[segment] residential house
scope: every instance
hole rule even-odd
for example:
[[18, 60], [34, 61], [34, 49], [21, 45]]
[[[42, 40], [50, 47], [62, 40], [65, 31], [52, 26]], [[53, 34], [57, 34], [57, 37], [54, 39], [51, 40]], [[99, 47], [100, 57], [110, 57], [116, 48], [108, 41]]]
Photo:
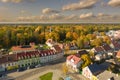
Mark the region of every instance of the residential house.
[[84, 42], [84, 48], [90, 48], [90, 42], [88, 41], [89, 42]]
[[14, 68], [18, 68], [17, 59], [16, 59], [14, 54], [10, 55], [5, 55], [0, 58], [0, 66], [1, 66], [7, 70], [10, 70]]
[[63, 58], [64, 53], [62, 49], [58, 46], [54, 46], [54, 48], [49, 50], [44, 50], [40, 51], [40, 50], [31, 51], [17, 52], [16, 54], [12, 54], [1, 56], [0, 57], [0, 66], [1, 66], [6, 69], [9, 70], [17, 68], [27, 68], [34, 67], [39, 64], [49, 62], [55, 61], [59, 59]]
[[120, 48], [120, 43], [116, 41], [112, 40], [114, 41], [111, 41], [110, 47], [115, 51], [118, 51]]
[[56, 54], [57, 52], [56, 56], [60, 56], [57, 58], [59, 58], [63, 57], [64, 53], [63, 49], [60, 49], [62, 48], [58, 45], [54, 45], [54, 46], [50, 48], [55, 51]]
[[97, 54], [103, 54], [104, 53], [104, 49], [100, 46], [98, 47], [96, 47], [90, 50], [96, 55]]
[[48, 39], [46, 42], [46, 44], [50, 47], [51, 47], [56, 44], [52, 39]]
[[100, 47], [96, 47], [90, 50], [94, 53], [95, 57], [95, 60], [99, 61], [106, 58], [106, 54], [103, 48], [101, 47], [103, 46], [98, 46]]
[[104, 49], [105, 53], [107, 53], [107, 57], [109, 58], [113, 56], [113, 49], [107, 44], [106, 44], [101, 47]]
[[80, 67], [83, 62], [83, 60], [79, 57], [75, 55], [71, 55], [67, 57], [66, 64], [68, 67], [77, 72], [79, 71]]
[[57, 60], [58, 56], [57, 57], [57, 52], [56, 54], [54, 50], [45, 50], [43, 51], [38, 52], [41, 54], [39, 54], [40, 56], [40, 63], [45, 63], [50, 62], [56, 60]]
[[105, 34], [109, 36], [111, 37], [114, 37], [115, 31], [114, 30], [111, 30]]
[[75, 54], [76, 56], [80, 57], [84, 54], [88, 54], [89, 53], [85, 50], [81, 50], [77, 51], [77, 54]]
[[120, 76], [117, 75], [119, 74], [115, 74], [109, 71], [106, 70], [95, 77], [97, 77], [97, 80], [120, 80]]
[[38, 51], [34, 51], [30, 52], [24, 52], [16, 54], [16, 56], [18, 60], [18, 64], [19, 68], [23, 67], [27, 68], [28, 66], [28, 68], [34, 66], [38, 64], [40, 64], [40, 57]]
[[87, 78], [91, 80], [99, 80], [97, 79], [97, 75], [98, 75], [103, 72], [107, 69], [109, 69], [107, 68], [111, 65], [108, 63], [104, 63], [100, 64], [99, 65], [97, 64], [92, 64], [84, 68], [83, 67], [82, 74], [83, 75]]
[[78, 49], [77, 45], [75, 43], [69, 42], [71, 43], [66, 43], [64, 44], [64, 48], [69, 48], [67, 49], [73, 50]]
[[12, 53], [16, 53], [27, 52], [35, 51], [36, 49], [35, 48], [35, 44], [34, 43], [30, 43], [30, 45], [26, 45], [18, 46], [14, 46], [11, 48], [12, 52]]
[[120, 39], [120, 30], [116, 30], [118, 31], [115, 31], [114, 36], [115, 39]]
[[120, 59], [120, 51], [118, 51], [116, 55], [116, 58]]
[[63, 58], [64, 53], [62, 49], [57, 45], [53, 45], [55, 46], [52, 46], [50, 50], [47, 50], [39, 51], [41, 56], [40, 55], [40, 59], [41, 63], [49, 62], [57, 60]]
[[5, 68], [0, 65], [0, 77], [4, 76], [6, 74], [5, 70], [6, 72]]

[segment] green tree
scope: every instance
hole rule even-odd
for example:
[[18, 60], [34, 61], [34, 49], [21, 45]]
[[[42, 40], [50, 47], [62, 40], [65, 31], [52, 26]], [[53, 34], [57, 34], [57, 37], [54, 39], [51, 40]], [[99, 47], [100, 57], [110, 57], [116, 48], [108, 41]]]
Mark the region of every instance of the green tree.
[[77, 45], [80, 49], [84, 47], [84, 43], [82, 42], [84, 42], [82, 38], [78, 38], [77, 41]]
[[87, 66], [91, 64], [92, 62], [90, 58], [87, 54], [83, 54], [81, 57], [81, 58], [84, 62], [82, 65], [82, 69]]

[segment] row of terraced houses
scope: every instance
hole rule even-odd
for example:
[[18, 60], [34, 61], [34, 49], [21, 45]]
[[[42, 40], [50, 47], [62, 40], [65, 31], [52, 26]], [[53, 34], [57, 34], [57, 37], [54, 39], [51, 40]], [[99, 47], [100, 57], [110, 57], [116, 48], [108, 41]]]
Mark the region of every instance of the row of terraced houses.
[[44, 50], [36, 50], [32, 48], [34, 47], [30, 47], [33, 45], [29, 46], [31, 45], [27, 46], [14, 46], [12, 49], [14, 50], [12, 54], [3, 55], [3, 57], [1, 54], [0, 59], [0, 75], [4, 74], [5, 71], [8, 70], [23, 68], [29, 68], [35, 66], [39, 64], [43, 64], [49, 62], [55, 61], [62, 58], [64, 54], [63, 50], [57, 45], [53, 45], [51, 48], [52, 49]]

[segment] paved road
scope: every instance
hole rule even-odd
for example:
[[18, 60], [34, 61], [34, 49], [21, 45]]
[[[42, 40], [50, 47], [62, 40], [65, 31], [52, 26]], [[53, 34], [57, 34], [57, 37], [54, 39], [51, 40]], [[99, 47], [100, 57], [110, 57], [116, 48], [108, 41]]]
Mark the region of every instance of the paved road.
[[[61, 69], [62, 66], [61, 65], [62, 65], [62, 63], [56, 64], [53, 66], [53, 65], [50, 65], [48, 66], [47, 65], [43, 67], [37, 68], [26, 73], [24, 73], [22, 75], [19, 76], [17, 76], [17, 74], [19, 74], [19, 72], [16, 73], [16, 75], [14, 75], [14, 73], [12, 73], [12, 77], [14, 77], [14, 80], [25, 80], [26, 78], [29, 78], [30, 76], [32, 76], [48, 70], [55, 70], [55, 69]], [[17, 77], [16, 77], [17, 76]]]
[[39, 68], [36, 68], [28, 70], [21, 72], [14, 72], [7, 75], [14, 78], [12, 79], [15, 80], [25, 80], [25, 79], [30, 77], [36, 74], [38, 74], [45, 71], [50, 70], [57, 70], [55, 69], [59, 70], [63, 70], [60, 68], [62, 68], [62, 64], [65, 62], [65, 58], [61, 59], [60, 60], [49, 63], [48, 63], [43, 66]]
[[[51, 71], [55, 74], [57, 74], [58, 73], [58, 74], [62, 72], [61, 69], [62, 71], [62, 64], [65, 62], [64, 59], [60, 59], [62, 60], [58, 63], [59, 62], [50, 63], [50, 66], [49, 64], [42, 67], [28, 70], [21, 72], [16, 72], [8, 74], [8, 76], [13, 77], [13, 80], [38, 80], [38, 76], [39, 76], [44, 73], [50, 71]], [[85, 78], [85, 77], [79, 74], [71, 73], [70, 76], [73, 77], [73, 80], [88, 80], [86, 79]], [[60, 75], [62, 76], [59, 75], [61, 77], [65, 76], [63, 75], [64, 76]], [[56, 76], [57, 78], [58, 75], [56, 75]], [[29, 78], [32, 77], [32, 79]]]

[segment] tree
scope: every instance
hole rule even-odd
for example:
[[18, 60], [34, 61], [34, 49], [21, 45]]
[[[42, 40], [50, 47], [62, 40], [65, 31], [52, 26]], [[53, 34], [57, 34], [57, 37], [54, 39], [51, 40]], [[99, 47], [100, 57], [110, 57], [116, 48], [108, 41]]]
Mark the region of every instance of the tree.
[[58, 33], [56, 32], [49, 32], [51, 33], [46, 33], [46, 41], [48, 39], [52, 39], [57, 42], [58, 40], [59, 42], [60, 37]]
[[109, 36], [104, 36], [103, 41], [108, 44], [112, 43], [111, 42], [111, 40]]
[[91, 45], [96, 47], [101, 46], [103, 42], [102, 38], [96, 38], [98, 39], [94, 39], [91, 43]]
[[64, 63], [62, 66], [63, 73], [66, 75], [68, 72], [68, 68], [66, 64]]
[[76, 40], [78, 39], [78, 34], [75, 32], [73, 32], [73, 39]]
[[106, 35], [105, 32], [100, 32], [101, 37], [102, 36], [105, 36]]
[[72, 32], [67, 32], [66, 37], [66, 39], [71, 41], [72, 39]]
[[83, 39], [79, 38], [77, 40], [77, 45], [80, 49], [84, 47], [84, 43], [82, 42], [84, 42]]
[[81, 58], [84, 62], [82, 65], [82, 69], [87, 66], [91, 64], [92, 62], [90, 58], [87, 54], [83, 54], [81, 57]]

